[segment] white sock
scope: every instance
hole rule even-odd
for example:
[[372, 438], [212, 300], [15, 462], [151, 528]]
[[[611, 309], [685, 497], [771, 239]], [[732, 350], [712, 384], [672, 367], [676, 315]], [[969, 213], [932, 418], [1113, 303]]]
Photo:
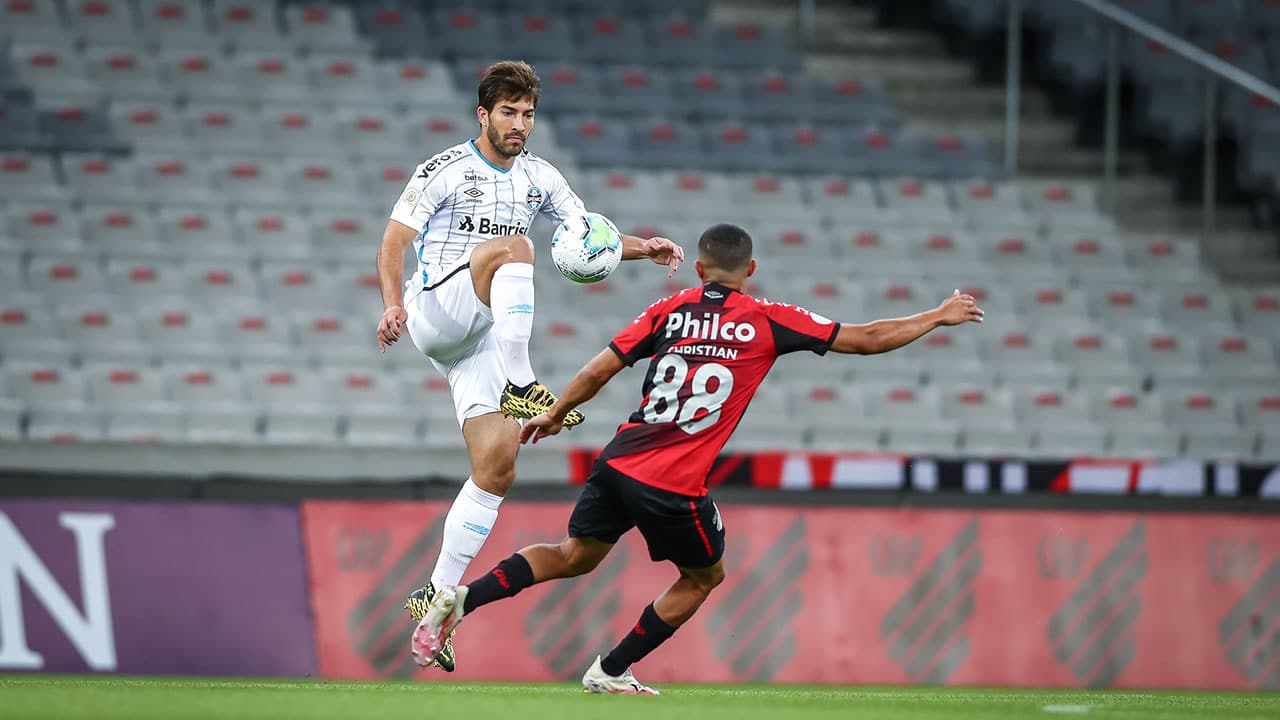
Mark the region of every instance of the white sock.
[[445, 519], [441, 551], [430, 579], [437, 589], [450, 585], [457, 585], [471, 562], [483, 546], [498, 516], [498, 510], [503, 498], [480, 489], [469, 476], [460, 490]]
[[505, 364], [508, 379], [516, 386], [524, 386], [535, 381], [535, 377], [530, 361], [528, 345], [532, 332], [534, 313], [533, 265], [526, 263], [507, 263], [497, 268], [492, 279], [490, 295], [494, 321], [494, 330]]

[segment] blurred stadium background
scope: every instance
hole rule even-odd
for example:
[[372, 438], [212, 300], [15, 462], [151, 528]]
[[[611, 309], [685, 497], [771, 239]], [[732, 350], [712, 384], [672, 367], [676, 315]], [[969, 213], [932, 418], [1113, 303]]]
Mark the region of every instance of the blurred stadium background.
[[[759, 393], [728, 450], [738, 455], [923, 457], [954, 461], [955, 489], [1027, 489], [1026, 471], [978, 481], [969, 469], [990, 459], [1053, 463], [1109, 457], [1123, 478], [1069, 488], [1054, 480], [1063, 465], [1048, 465], [1040, 489], [1133, 492], [1137, 468], [1195, 468], [1164, 489], [1171, 494], [1280, 495], [1280, 267], [1280, 107], [1266, 95], [1218, 78], [1156, 39], [1118, 27], [1075, 0], [821, 0], [442, 0], [326, 3], [231, 0], [0, 0], [0, 494], [34, 494], [61, 474], [185, 480], [232, 476], [310, 481], [460, 479], [469, 471], [446, 385], [406, 342], [380, 356], [373, 333], [381, 308], [373, 259], [389, 210], [417, 162], [473, 134], [476, 72], [499, 58], [531, 61], [545, 83], [530, 150], [555, 162], [590, 207], [636, 235], [667, 235], [691, 249], [706, 225], [732, 220], [753, 232], [762, 266], [751, 289], [849, 322], [918, 312], [959, 288], [980, 298], [986, 324], [941, 332], [889, 357], [784, 359]], [[533, 362], [554, 390], [645, 305], [694, 281], [688, 265], [672, 280], [647, 263], [627, 263], [608, 281], [582, 288], [559, 278], [541, 249]], [[1280, 80], [1280, 4], [1271, 0], [1117, 0], [1114, 6], [1273, 86]], [[522, 452], [518, 485], [563, 486], [638, 401], [639, 371], [630, 371], [584, 408], [590, 420], [565, 439]], [[1259, 582], [1260, 634], [1280, 617], [1280, 598]], [[1251, 546], [1250, 583], [1265, 569], [1280, 537]], [[1114, 30], [1115, 124], [1107, 126], [1108, 48]], [[1010, 1], [1019, 9], [1013, 84], [1008, 84]], [[1280, 688], [1268, 658], [1246, 684]], [[919, 474], [874, 487], [935, 489]], [[545, 222], [529, 233], [542, 249], [552, 228]]]

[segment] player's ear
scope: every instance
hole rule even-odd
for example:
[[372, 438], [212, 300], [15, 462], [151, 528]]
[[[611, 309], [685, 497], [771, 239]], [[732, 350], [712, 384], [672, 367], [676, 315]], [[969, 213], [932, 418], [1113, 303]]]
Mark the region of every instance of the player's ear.
[[753, 275], [757, 268], [757, 263], [756, 259], [752, 258], [749, 263], [747, 274], [747, 278]]
[[705, 270], [701, 260], [695, 260], [695, 270], [700, 280], [705, 282]]
[[486, 126], [487, 122], [488, 111], [482, 106], [477, 106], [476, 113], [478, 121], [482, 127]]

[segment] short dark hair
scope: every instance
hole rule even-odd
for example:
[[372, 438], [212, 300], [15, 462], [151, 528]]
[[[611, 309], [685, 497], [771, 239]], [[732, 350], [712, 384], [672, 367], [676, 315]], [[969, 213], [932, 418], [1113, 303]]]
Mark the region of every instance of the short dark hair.
[[478, 85], [478, 105], [491, 112], [500, 100], [518, 100], [528, 98], [536, 108], [541, 88], [540, 80], [531, 65], [522, 61], [506, 60], [494, 64], [488, 67]]
[[719, 269], [730, 272], [745, 269], [751, 261], [753, 248], [752, 238], [743, 228], [730, 224], [717, 224], [707, 229], [702, 235], [698, 244], [699, 256], [702, 261]]

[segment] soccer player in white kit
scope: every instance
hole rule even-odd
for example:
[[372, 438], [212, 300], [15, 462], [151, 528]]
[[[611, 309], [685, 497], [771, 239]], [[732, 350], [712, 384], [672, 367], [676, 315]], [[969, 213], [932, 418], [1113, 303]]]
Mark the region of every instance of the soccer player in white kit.
[[[537, 212], [547, 212], [559, 221], [587, 210], [556, 168], [524, 149], [534, 121], [541, 81], [525, 62], [505, 61], [490, 66], [478, 86], [479, 137], [444, 150], [420, 165], [392, 210], [376, 260], [385, 309], [376, 331], [383, 352], [407, 329], [414, 344], [448, 380], [472, 469], [446, 517], [441, 548], [429, 585], [412, 593], [405, 604], [416, 625], [438, 587], [456, 585], [485, 541], [497, 517], [499, 505], [513, 483], [520, 428], [518, 418], [531, 418], [548, 411], [557, 397], [534, 377], [528, 350], [535, 309], [533, 279], [534, 247], [526, 234]], [[623, 260], [648, 258], [674, 272], [683, 258], [683, 249], [668, 239], [623, 236]], [[412, 242], [418, 261], [418, 272], [402, 286], [404, 252]], [[452, 672], [454, 660], [451, 644], [437, 659], [440, 666]], [[566, 426], [583, 422], [579, 414], [566, 418]]]

